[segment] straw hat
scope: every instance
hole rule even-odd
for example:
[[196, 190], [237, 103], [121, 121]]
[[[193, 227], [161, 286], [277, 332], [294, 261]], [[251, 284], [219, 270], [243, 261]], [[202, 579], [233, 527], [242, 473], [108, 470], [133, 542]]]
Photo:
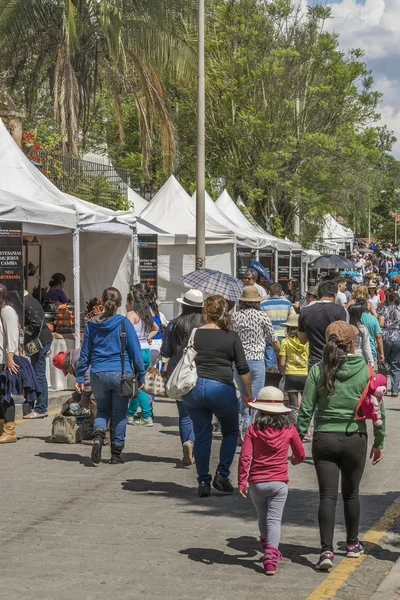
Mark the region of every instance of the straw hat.
[[190, 289], [182, 298], [177, 298], [177, 302], [188, 306], [197, 307], [202, 307], [204, 302], [204, 298], [203, 293], [199, 290], [194, 289]]
[[261, 297], [256, 286], [245, 286], [242, 292], [242, 295], [239, 299], [239, 301], [248, 302], [261, 302], [266, 299], [262, 297]]
[[282, 323], [282, 326], [288, 327], [292, 327], [297, 328], [299, 323], [299, 314], [293, 313], [291, 313], [287, 321], [288, 322]]
[[290, 413], [291, 409], [286, 407], [284, 404], [284, 395], [282, 391], [277, 388], [271, 386], [263, 387], [259, 393], [255, 401], [249, 404], [250, 407], [264, 412], [278, 414], [283, 414]]

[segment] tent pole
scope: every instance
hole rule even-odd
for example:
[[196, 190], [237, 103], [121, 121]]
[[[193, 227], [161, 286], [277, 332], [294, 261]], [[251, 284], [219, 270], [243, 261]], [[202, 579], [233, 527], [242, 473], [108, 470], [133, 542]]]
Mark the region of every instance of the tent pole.
[[77, 349], [81, 346], [80, 333], [80, 230], [76, 229], [73, 234], [73, 268], [74, 290], [74, 303], [75, 325], [75, 348]]
[[236, 277], [237, 277], [237, 239], [235, 234], [234, 250], [233, 263], [233, 276]]
[[275, 283], [278, 283], [278, 254], [279, 254], [277, 249], [275, 249]]
[[196, 269], [200, 269], [206, 267], [205, 224], [205, 52], [204, 48], [205, 40], [205, 0], [198, 0], [198, 77], [197, 100], [197, 148], [196, 171]]
[[132, 231], [133, 256], [133, 283], [135, 284], [140, 283], [140, 275], [139, 250], [138, 241], [137, 228], [135, 227]]

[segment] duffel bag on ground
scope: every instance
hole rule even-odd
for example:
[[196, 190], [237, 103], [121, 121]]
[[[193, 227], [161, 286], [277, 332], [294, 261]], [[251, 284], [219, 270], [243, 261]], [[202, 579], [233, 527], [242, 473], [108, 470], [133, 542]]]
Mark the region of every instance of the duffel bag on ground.
[[52, 424], [52, 435], [49, 441], [55, 443], [74, 444], [77, 442], [77, 437], [78, 425], [75, 417], [71, 416], [64, 416], [63, 414], [59, 414], [54, 417]]

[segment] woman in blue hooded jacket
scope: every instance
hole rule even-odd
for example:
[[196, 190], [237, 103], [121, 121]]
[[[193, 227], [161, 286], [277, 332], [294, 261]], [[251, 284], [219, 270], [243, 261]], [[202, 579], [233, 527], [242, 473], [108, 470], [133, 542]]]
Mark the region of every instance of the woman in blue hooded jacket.
[[124, 367], [127, 376], [132, 376], [132, 363], [135, 369], [139, 387], [143, 386], [145, 373], [140, 345], [135, 329], [128, 319], [116, 313], [123, 302], [120, 292], [116, 288], [110, 287], [103, 292], [103, 313], [89, 321], [86, 326], [76, 379], [78, 387], [83, 390], [84, 374], [90, 366], [91, 372], [91, 386], [97, 405], [97, 413], [94, 423], [94, 440], [91, 457], [93, 464], [97, 466], [101, 460], [101, 454], [108, 422], [112, 419], [113, 427], [111, 445], [111, 464], [124, 463], [121, 453], [124, 447], [126, 432], [126, 414], [128, 406], [128, 400], [121, 395], [121, 341], [122, 323], [125, 322], [126, 342], [126, 350]]

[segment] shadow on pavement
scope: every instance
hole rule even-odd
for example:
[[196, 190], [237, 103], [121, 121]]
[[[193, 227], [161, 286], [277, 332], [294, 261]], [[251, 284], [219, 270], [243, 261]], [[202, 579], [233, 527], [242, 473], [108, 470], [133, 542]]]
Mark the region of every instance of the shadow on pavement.
[[178, 459], [170, 457], [165, 456], [161, 456], [145, 455], [139, 453], [133, 452], [124, 452], [123, 455], [125, 462], [138, 462], [155, 463], [159, 463], [157, 462], [163, 463], [176, 464], [178, 461]]
[[[86, 467], [91, 467], [96, 468], [91, 462], [90, 456], [84, 456], [77, 454], [70, 454], [51, 452], [40, 452], [34, 456], [50, 460], [56, 460], [70, 462], [78, 462]], [[109, 462], [107, 461], [101, 461], [104, 462]]]
[[159, 424], [163, 427], [177, 427], [178, 425], [178, 417], [163, 416], [159, 416], [155, 413], [155, 424]]

